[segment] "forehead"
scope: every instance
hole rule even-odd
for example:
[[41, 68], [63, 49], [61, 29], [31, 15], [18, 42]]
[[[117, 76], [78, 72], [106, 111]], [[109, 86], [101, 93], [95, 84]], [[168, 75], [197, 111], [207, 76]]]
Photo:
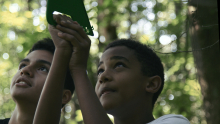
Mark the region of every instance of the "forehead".
[[53, 56], [54, 55], [50, 52], [45, 50], [36, 50], [34, 51], [33, 51], [26, 56], [25, 59], [29, 59], [31, 61], [35, 61], [40, 59], [43, 60], [50, 62], [52, 62]]
[[130, 49], [125, 46], [118, 46], [110, 48], [105, 51], [100, 59], [100, 61], [104, 61], [111, 58], [111, 57], [115, 56], [119, 56], [124, 57], [130, 60], [137, 60], [135, 56], [135, 54], [134, 50]]

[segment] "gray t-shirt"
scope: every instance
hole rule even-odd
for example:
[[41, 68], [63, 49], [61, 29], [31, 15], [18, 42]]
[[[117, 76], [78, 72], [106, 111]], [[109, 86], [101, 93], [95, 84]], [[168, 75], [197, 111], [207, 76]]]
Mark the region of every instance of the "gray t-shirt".
[[189, 120], [183, 116], [182, 115], [168, 114], [169, 115], [165, 115], [160, 117], [155, 120], [148, 123], [146, 124], [190, 124]]

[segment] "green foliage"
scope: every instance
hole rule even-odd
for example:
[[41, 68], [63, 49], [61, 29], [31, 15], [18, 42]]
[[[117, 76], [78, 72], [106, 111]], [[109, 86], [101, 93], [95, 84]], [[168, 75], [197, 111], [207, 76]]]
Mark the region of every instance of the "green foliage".
[[[91, 37], [92, 43], [88, 65], [88, 74], [91, 81], [95, 86], [96, 80], [97, 63], [105, 45], [112, 41], [106, 41], [107, 39], [100, 43], [99, 39], [107, 34], [111, 32], [104, 32], [104, 28], [110, 24], [116, 26], [116, 30], [118, 38], [132, 38], [148, 45], [156, 51], [164, 64], [165, 72], [165, 84], [164, 89], [155, 105], [153, 115], [157, 118], [165, 114], [169, 114], [173, 113], [177, 114], [181, 114], [188, 118], [192, 124], [205, 123], [204, 116], [204, 112], [201, 108], [202, 98], [200, 91], [200, 87], [196, 78], [196, 70], [194, 66], [194, 61], [191, 53], [186, 52], [176, 53], [180, 51], [190, 50], [191, 48], [187, 39], [187, 33], [183, 34], [186, 30], [187, 18], [186, 20], [187, 4], [180, 2], [176, 2], [172, 0], [129, 0], [125, 1], [99, 0], [84, 0], [85, 5], [93, 27], [96, 35], [97, 36]], [[35, 42], [46, 37], [50, 37], [47, 27], [47, 23], [45, 17], [45, 0], [33, 0], [28, 3], [26, 1], [16, 0], [10, 1], [0, 0], [0, 37], [1, 35], [0, 50], [0, 119], [10, 117], [16, 104], [11, 99], [9, 90], [12, 77], [17, 71], [19, 60], [25, 57], [28, 51]], [[72, 101], [63, 109], [61, 119], [61, 124], [79, 124], [83, 123], [81, 113], [76, 96], [74, 94]], [[166, 34], [178, 37], [174, 41], [167, 45], [162, 45], [159, 41], [159, 37]], [[170, 54], [160, 54], [162, 53], [172, 53]]]

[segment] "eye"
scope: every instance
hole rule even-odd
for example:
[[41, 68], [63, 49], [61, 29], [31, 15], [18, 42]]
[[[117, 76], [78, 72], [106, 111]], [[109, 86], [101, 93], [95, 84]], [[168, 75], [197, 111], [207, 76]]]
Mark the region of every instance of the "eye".
[[48, 70], [47, 68], [43, 66], [39, 68], [40, 71], [49, 72], [49, 68]]
[[115, 64], [115, 68], [120, 67], [126, 67], [124, 63], [120, 62], [119, 62]]
[[25, 64], [20, 64], [19, 66], [19, 70], [25, 67], [27, 65]]
[[105, 71], [103, 69], [99, 69], [97, 72], [97, 75], [99, 75]]

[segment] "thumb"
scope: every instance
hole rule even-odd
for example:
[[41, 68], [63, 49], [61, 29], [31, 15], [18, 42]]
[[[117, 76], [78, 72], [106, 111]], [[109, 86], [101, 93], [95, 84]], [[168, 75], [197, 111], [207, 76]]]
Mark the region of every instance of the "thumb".
[[60, 37], [58, 37], [58, 32], [61, 32], [59, 30], [54, 27], [54, 26], [49, 24], [48, 29], [53, 40], [60, 40]]

